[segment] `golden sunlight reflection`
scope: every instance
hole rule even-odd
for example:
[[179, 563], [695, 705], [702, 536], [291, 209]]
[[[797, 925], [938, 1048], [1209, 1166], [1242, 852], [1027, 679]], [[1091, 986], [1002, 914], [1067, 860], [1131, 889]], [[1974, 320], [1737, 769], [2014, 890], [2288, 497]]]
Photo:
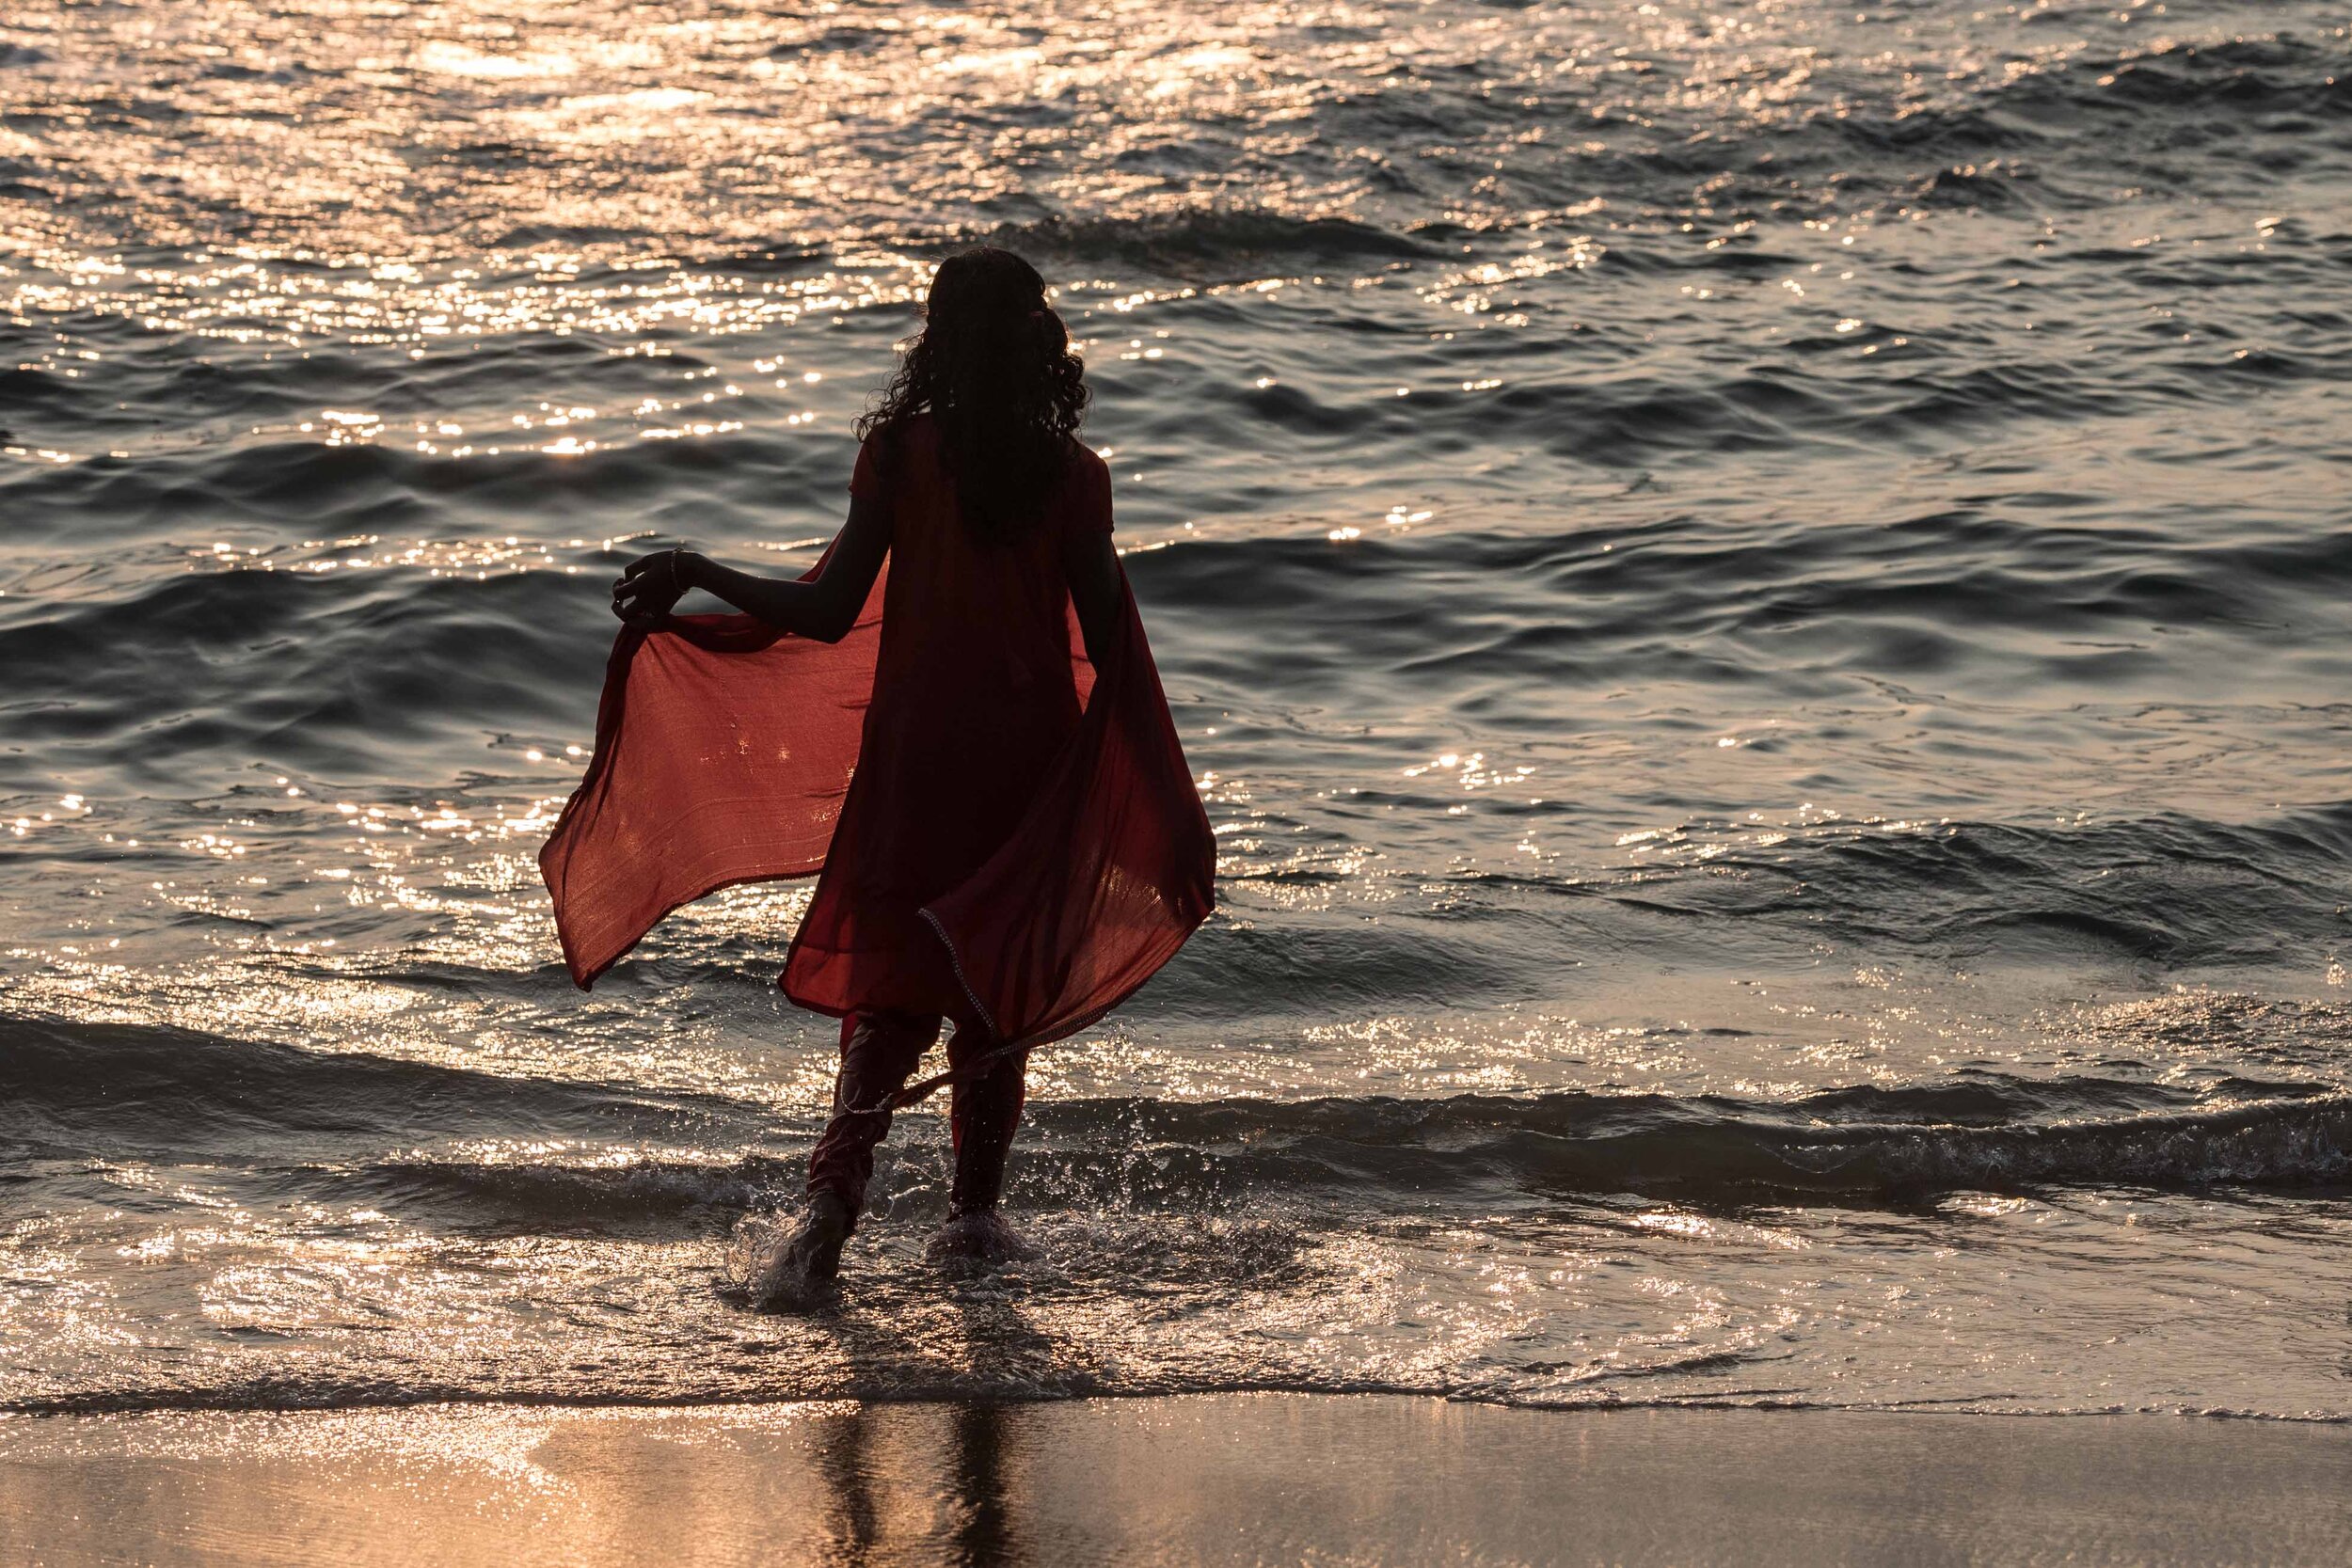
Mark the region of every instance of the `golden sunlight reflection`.
[[1694, 1241], [1725, 1243], [1791, 1251], [1803, 1250], [1813, 1244], [1804, 1236], [1794, 1231], [1690, 1212], [1654, 1211], [1634, 1215], [1629, 1223], [1644, 1230], [1671, 1234]]

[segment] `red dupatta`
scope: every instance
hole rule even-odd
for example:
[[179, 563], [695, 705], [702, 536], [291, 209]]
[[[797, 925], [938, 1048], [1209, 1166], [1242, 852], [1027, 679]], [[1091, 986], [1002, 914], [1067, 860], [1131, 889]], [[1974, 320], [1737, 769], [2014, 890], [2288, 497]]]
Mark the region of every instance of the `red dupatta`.
[[[609, 658], [592, 760], [539, 855], [571, 978], [584, 990], [672, 910], [730, 884], [810, 876], [820, 868], [855, 768], [879, 644], [885, 578], [879, 576], [850, 632], [833, 645], [782, 633], [743, 614], [675, 617], [652, 634], [625, 626]], [[1214, 907], [1215, 842], [1174, 728], [1124, 573], [1117, 644], [1103, 671], [1087, 664], [1072, 613], [1073, 660], [1085, 716], [1012, 837], [971, 877], [921, 911], [946, 946], [963, 988], [1003, 1050], [1025, 1049], [1083, 1030], [1127, 998], [1171, 957]]]

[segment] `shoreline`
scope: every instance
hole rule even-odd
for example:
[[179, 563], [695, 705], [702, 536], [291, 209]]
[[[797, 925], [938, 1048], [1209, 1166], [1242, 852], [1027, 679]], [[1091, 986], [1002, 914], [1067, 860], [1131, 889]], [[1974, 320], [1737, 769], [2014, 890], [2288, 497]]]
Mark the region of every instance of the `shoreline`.
[[2238, 1418], [1645, 1407], [1534, 1411], [1400, 1395], [1227, 1393], [1051, 1402], [580, 1406], [441, 1404], [333, 1411], [18, 1416], [0, 1421], [0, 1559], [24, 1563], [774, 1562], [1488, 1563], [2341, 1562], [2352, 1557], [2352, 1425]]

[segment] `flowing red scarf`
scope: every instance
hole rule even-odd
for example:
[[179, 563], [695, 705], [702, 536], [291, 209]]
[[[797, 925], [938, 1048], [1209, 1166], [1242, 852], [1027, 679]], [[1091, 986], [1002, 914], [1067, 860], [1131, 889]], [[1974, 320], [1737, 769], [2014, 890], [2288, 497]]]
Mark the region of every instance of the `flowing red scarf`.
[[[584, 990], [672, 910], [730, 884], [805, 877], [820, 869], [857, 762], [864, 716], [873, 687], [885, 587], [880, 575], [851, 631], [833, 645], [786, 634], [744, 615], [676, 616], [652, 634], [625, 627], [609, 658], [591, 763], [539, 856], [571, 977]], [[974, 875], [921, 911], [945, 942], [965, 991], [1003, 1049], [1025, 1049], [1083, 1030], [1131, 995], [1173, 955], [1214, 907], [1215, 842], [1173, 724], [1124, 574], [1117, 644], [1100, 672], [1088, 664], [1072, 613], [1073, 665], [1085, 716], [1015, 833]]]

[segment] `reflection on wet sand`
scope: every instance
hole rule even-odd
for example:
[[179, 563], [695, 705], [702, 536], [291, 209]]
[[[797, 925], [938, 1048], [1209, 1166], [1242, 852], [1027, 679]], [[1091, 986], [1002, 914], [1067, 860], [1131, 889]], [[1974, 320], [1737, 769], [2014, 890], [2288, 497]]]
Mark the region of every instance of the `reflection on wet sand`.
[[868, 1448], [868, 1427], [863, 1409], [823, 1423], [816, 1447], [816, 1466], [827, 1485], [830, 1504], [829, 1533], [845, 1564], [863, 1564], [879, 1536], [878, 1514], [872, 1489]]
[[2352, 1551], [2352, 1513], [2341, 1486], [2352, 1429], [2327, 1424], [1707, 1410], [1530, 1412], [1419, 1399], [1243, 1394], [1030, 1404], [846, 1404], [686, 1408], [428, 1407], [371, 1412], [222, 1413], [50, 1418], [0, 1423], [0, 1557], [11, 1562], [150, 1561], [531, 1567], [542, 1563], [966, 1565], [1289, 1563], [1901, 1563], [1965, 1560], [2343, 1562]]
[[[952, 1544], [952, 1560], [977, 1567], [1026, 1562], [1017, 1524], [1013, 1455], [1026, 1406], [981, 1401], [949, 1405], [836, 1404], [811, 1419], [810, 1467], [826, 1488], [826, 1537], [842, 1564], [867, 1563], [888, 1529], [903, 1529], [913, 1497], [931, 1498], [929, 1529]], [[870, 1354], [899, 1363], [923, 1359], [939, 1368], [943, 1385], [999, 1388], [1037, 1384], [1039, 1375], [1056, 1364], [1057, 1343], [1013, 1301], [985, 1284], [949, 1288], [953, 1316], [946, 1333], [925, 1341], [910, 1335], [892, 1318], [850, 1310], [840, 1297], [813, 1306], [805, 1320], [834, 1341], [837, 1353], [850, 1365]]]
[[1010, 1433], [1006, 1408], [991, 1404], [972, 1404], [958, 1409], [953, 1419], [956, 1440], [956, 1476], [962, 1518], [954, 1537], [962, 1561], [975, 1567], [1025, 1561], [1008, 1494], [1006, 1469], [1006, 1440]]
[[833, 1560], [850, 1568], [893, 1558], [911, 1529], [946, 1547], [946, 1560], [975, 1568], [1008, 1568], [1030, 1561], [1020, 1532], [1011, 1458], [1026, 1407], [977, 1402], [961, 1405], [901, 1407], [859, 1405], [819, 1416], [811, 1421], [810, 1468], [824, 1486], [823, 1530]]

